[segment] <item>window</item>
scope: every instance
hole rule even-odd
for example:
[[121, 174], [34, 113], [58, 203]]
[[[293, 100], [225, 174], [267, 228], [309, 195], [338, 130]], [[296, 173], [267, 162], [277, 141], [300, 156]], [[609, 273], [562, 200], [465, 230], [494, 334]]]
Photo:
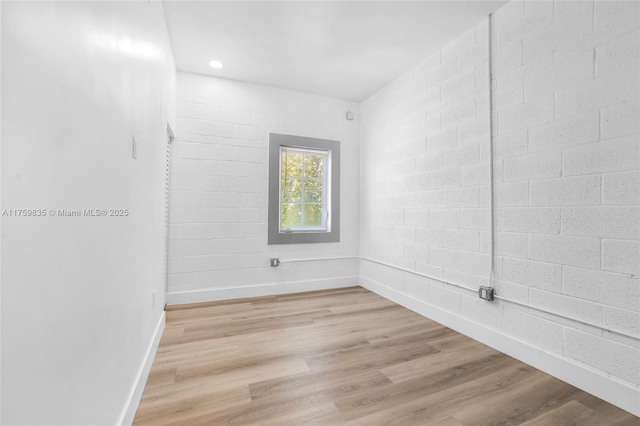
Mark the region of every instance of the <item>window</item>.
[[280, 232], [295, 231], [324, 231], [328, 230], [327, 199], [325, 192], [328, 187], [328, 176], [327, 169], [331, 159], [331, 151], [304, 149], [294, 147], [280, 146], [280, 209], [279, 228]]
[[339, 142], [327, 140], [271, 133], [270, 137], [269, 158], [269, 209], [268, 240], [269, 244], [336, 242], [339, 240]]

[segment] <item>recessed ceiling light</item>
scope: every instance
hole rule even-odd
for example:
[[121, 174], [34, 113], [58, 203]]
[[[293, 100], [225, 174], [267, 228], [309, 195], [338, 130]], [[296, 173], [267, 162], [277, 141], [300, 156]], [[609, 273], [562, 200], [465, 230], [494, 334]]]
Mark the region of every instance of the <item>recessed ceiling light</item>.
[[210, 66], [215, 69], [220, 69], [224, 66], [223, 65], [220, 61], [215, 60], [211, 60], [209, 63]]

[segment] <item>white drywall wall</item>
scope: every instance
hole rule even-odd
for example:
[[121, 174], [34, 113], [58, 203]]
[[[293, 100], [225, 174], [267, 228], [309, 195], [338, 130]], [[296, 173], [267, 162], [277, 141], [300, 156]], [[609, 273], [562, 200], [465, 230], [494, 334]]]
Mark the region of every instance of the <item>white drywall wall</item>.
[[[3, 2], [2, 7], [2, 209], [44, 209], [46, 217], [2, 216], [2, 424], [52, 424], [79, 425], [118, 424], [130, 418], [137, 383], [163, 318], [163, 174], [166, 127], [174, 111], [175, 70], [161, 3], [137, 2]], [[60, 217], [57, 209], [128, 209], [127, 217]], [[138, 158], [132, 159], [132, 139], [136, 137]]]

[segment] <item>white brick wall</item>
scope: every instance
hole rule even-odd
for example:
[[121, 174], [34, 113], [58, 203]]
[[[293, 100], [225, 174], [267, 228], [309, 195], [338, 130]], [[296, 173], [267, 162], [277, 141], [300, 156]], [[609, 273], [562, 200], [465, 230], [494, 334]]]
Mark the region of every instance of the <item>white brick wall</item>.
[[[358, 256], [358, 204], [357, 200], [358, 156], [358, 122], [345, 121], [344, 117], [346, 102], [273, 88], [178, 72], [176, 138], [172, 145], [170, 191], [169, 293], [204, 292], [221, 288], [240, 288], [252, 285], [276, 286], [294, 281], [321, 281], [330, 287], [333, 279], [353, 276], [353, 284], [357, 284], [357, 260], [346, 261], [290, 264], [275, 268], [269, 267], [269, 257], [279, 257], [283, 259]], [[331, 139], [341, 141], [342, 180], [341, 243], [267, 246], [268, 131]], [[404, 225], [404, 210], [385, 214], [386, 222]], [[358, 115], [357, 105], [352, 110]]]
[[521, 232], [541, 234], [557, 234], [560, 232], [561, 220], [561, 209], [557, 208], [527, 207], [519, 207], [515, 208], [506, 208], [502, 209], [502, 226], [501, 230], [512, 232]]
[[635, 239], [640, 239], [640, 208], [636, 207], [571, 207], [563, 210], [562, 228], [564, 235], [571, 235], [594, 236], [606, 238]]
[[563, 151], [564, 162], [563, 169], [565, 175], [577, 175], [621, 171], [637, 170], [637, 166], [640, 162], [640, 137], [637, 133], [629, 136], [592, 143], [581, 146], [568, 148]]
[[628, 335], [633, 336], [638, 339], [640, 338], [640, 315], [636, 312], [610, 307], [604, 307], [603, 318], [603, 323], [605, 327], [609, 329], [620, 330], [627, 333]]
[[[362, 223], [362, 254], [436, 277], [443, 277], [473, 287], [489, 276], [491, 260], [480, 244], [481, 232], [490, 230], [490, 213], [487, 195], [490, 180], [487, 131], [489, 127], [488, 34], [486, 21], [480, 23], [405, 74], [364, 103], [361, 136], [368, 147], [360, 153], [363, 166], [361, 177], [363, 210], [371, 210], [370, 218], [394, 219], [392, 233], [366, 233], [367, 228], [376, 229], [385, 222]], [[393, 198], [393, 206], [375, 205], [367, 195], [379, 191]], [[447, 297], [453, 290], [439, 287], [433, 291], [447, 298], [446, 306], [460, 306], [460, 299]], [[398, 251], [389, 258], [390, 243], [401, 243]], [[475, 303], [466, 303], [468, 309], [475, 309]], [[399, 160], [396, 151], [402, 155]]]
[[519, 338], [529, 342], [543, 350], [558, 354], [562, 354], [563, 342], [563, 327], [551, 321], [537, 317], [533, 315], [513, 309], [504, 308], [504, 330], [509, 333]]
[[586, 113], [549, 122], [529, 128], [529, 150], [532, 152], [556, 149], [562, 147], [582, 144], [597, 141], [599, 138], [599, 116], [598, 111], [591, 111]]
[[603, 205], [627, 205], [636, 206], [640, 205], [640, 172], [623, 172], [625, 173], [606, 174], [602, 176], [603, 194]]
[[505, 257], [503, 260], [503, 271], [502, 276], [504, 281], [527, 286], [533, 288], [538, 288], [553, 291], [560, 292], [562, 276], [562, 267], [559, 265], [528, 260]]
[[637, 119], [640, 114], [640, 108], [638, 100], [634, 100], [605, 108], [601, 110], [602, 117], [601, 132], [602, 137], [606, 139], [614, 138], [633, 134], [637, 134], [640, 130], [640, 120]]
[[584, 176], [553, 179], [534, 180], [529, 183], [530, 191], [530, 205], [535, 206], [582, 206], [599, 205], [601, 202], [601, 176]]
[[[468, 292], [449, 286], [429, 285], [428, 303], [499, 329], [539, 348], [577, 362], [636, 386], [640, 385], [640, 343], [605, 329], [638, 336], [640, 304], [640, 14], [638, 1], [512, 1], [494, 13], [492, 20], [493, 170], [495, 241], [495, 286], [498, 295], [534, 307], [524, 308], [499, 301], [495, 304], [475, 303]], [[486, 21], [477, 25], [361, 104], [361, 184], [363, 213], [361, 255], [408, 267], [471, 288], [488, 280], [483, 262], [489, 262], [488, 215], [488, 124], [485, 101], [489, 83], [486, 72]], [[417, 212], [409, 214], [410, 225], [418, 226], [412, 247], [404, 242], [392, 252], [390, 236], [366, 231], [381, 225], [377, 219], [392, 207], [374, 201], [377, 190], [394, 199], [414, 202], [394, 203], [395, 208], [406, 211], [418, 207], [429, 212], [420, 226]], [[398, 145], [415, 144], [404, 158], [416, 159], [401, 170], [392, 167]], [[412, 252], [420, 245], [428, 246], [424, 263], [402, 263], [398, 253]], [[540, 312], [537, 308], [603, 326], [605, 330]], [[415, 116], [425, 117], [424, 126], [409, 132], [407, 123]], [[471, 67], [475, 67], [475, 86], [471, 86]], [[417, 141], [426, 141], [422, 150]], [[364, 272], [363, 277], [378, 280]]]
[[581, 266], [587, 268], [600, 269], [600, 241], [595, 238], [559, 236], [536, 235], [532, 235], [530, 245], [532, 259], [565, 265]]
[[[637, 2], [569, 1], [545, 2], [553, 7], [553, 21], [535, 31], [514, 28], [510, 21], [528, 14], [525, 1], [522, 8], [513, 2], [495, 14], [494, 59], [506, 73], [494, 74], [494, 87], [513, 96], [500, 96], [494, 106], [498, 122], [494, 155], [500, 173], [495, 173], [496, 203], [502, 214], [501, 232], [496, 233], [496, 254], [501, 261], [503, 283], [529, 287], [527, 302], [541, 308], [631, 334], [635, 331], [622, 322], [638, 318], [632, 313], [640, 311], [640, 241], [639, 189], [640, 145], [638, 109], [640, 58], [638, 51], [640, 19]], [[629, 382], [638, 384], [637, 365], [627, 369], [632, 359], [640, 357], [637, 345], [607, 344], [616, 338], [614, 333], [591, 338], [583, 332], [596, 333], [598, 329], [588, 328], [530, 310], [528, 316], [542, 316], [548, 321], [556, 321], [565, 330], [554, 351]], [[523, 59], [509, 58], [500, 48], [516, 44], [521, 40], [523, 44]], [[528, 338], [544, 348], [547, 344], [544, 337]], [[524, 317], [518, 319], [534, 327], [534, 319]], [[551, 111], [546, 107], [549, 95], [554, 98]], [[614, 361], [616, 351], [620, 352], [622, 361]], [[511, 87], [524, 87], [523, 94]], [[523, 117], [524, 111], [529, 111], [530, 117]], [[607, 362], [621, 365], [611, 368]]]
[[596, 368], [617, 377], [621, 377], [637, 386], [640, 386], [640, 363], [638, 363], [638, 350], [626, 345], [617, 343], [585, 332], [569, 329], [565, 329], [564, 348], [564, 354], [566, 356]]
[[635, 311], [640, 313], [640, 279], [627, 275], [604, 272], [597, 272], [592, 270], [570, 267], [563, 267], [562, 293], [574, 297], [589, 300], [607, 305], [614, 306]]
[[614, 240], [606, 239], [602, 241], [602, 269], [604, 270], [637, 276], [640, 276], [640, 242], [637, 240], [632, 241]]
[[504, 159], [503, 163], [504, 165], [503, 174], [505, 182], [557, 177], [561, 177], [562, 159], [562, 154], [560, 150], [552, 150], [539, 153], [535, 153], [512, 157]]

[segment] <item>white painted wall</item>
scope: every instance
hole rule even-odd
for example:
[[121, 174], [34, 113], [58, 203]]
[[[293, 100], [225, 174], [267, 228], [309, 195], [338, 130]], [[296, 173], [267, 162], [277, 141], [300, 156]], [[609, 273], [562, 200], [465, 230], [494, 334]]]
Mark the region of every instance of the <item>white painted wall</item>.
[[[475, 288], [488, 282], [490, 267], [489, 126], [488, 25], [486, 20], [466, 32], [450, 45], [446, 46], [362, 104], [362, 227], [362, 256], [419, 272], [434, 278]], [[364, 262], [364, 270], [375, 274], [377, 267]]]
[[[2, 2], [2, 209], [130, 209], [128, 217], [2, 217], [2, 424], [127, 424], [136, 408], [140, 381], [144, 385], [147, 356], [163, 324], [163, 162], [166, 126], [174, 111], [175, 70], [162, 7], [158, 2]], [[138, 140], [138, 160], [132, 159], [132, 137]]]
[[[638, 2], [513, 1], [495, 13], [492, 20], [493, 99], [495, 219], [495, 283], [497, 294], [526, 306], [500, 300], [489, 304], [456, 284], [473, 289], [486, 280], [486, 254], [490, 246], [485, 187], [488, 178], [483, 156], [489, 131], [487, 120], [479, 120], [486, 104], [479, 90], [490, 83], [480, 61], [486, 57], [486, 23], [480, 23], [361, 104], [361, 166], [362, 256], [394, 267], [362, 260], [361, 284], [583, 388], [639, 415], [640, 411], [640, 229], [640, 143], [638, 114], [640, 45]], [[590, 326], [541, 312], [539, 308], [597, 325]], [[617, 330], [634, 337], [625, 337], [607, 330]], [[406, 271], [429, 275], [431, 280]]]
[[[218, 78], [179, 72], [177, 82], [177, 104], [176, 139], [173, 143], [170, 186], [169, 303], [182, 303], [301, 291], [358, 284], [358, 261], [354, 259], [283, 264], [276, 268], [269, 267], [269, 259], [276, 256], [283, 261], [299, 259], [358, 256], [359, 244], [359, 142], [358, 108], [351, 106], [357, 120], [347, 121], [344, 116], [348, 106], [346, 101]], [[268, 135], [270, 131], [341, 141], [341, 241], [337, 243], [267, 245], [268, 165]]]
[[499, 226], [496, 236], [497, 291], [536, 307], [542, 307], [566, 316], [632, 335], [633, 339], [556, 317], [510, 307], [503, 308], [503, 325], [505, 331], [561, 357], [586, 365], [640, 389], [640, 160], [640, 116], [638, 106], [640, 95], [640, 13], [638, 2], [557, 2], [513, 2], [496, 12], [494, 38], [496, 137], [496, 211]]
[[[638, 341], [537, 311], [538, 307], [637, 336], [640, 326], [638, 252], [638, 20], [638, 2], [515, 2], [495, 13], [493, 30], [494, 170], [496, 241], [496, 287], [499, 295], [532, 306], [531, 310], [502, 300], [490, 305], [457, 285], [473, 288], [487, 281], [490, 262], [488, 147], [488, 25], [480, 23], [362, 104], [362, 124], [355, 105], [356, 122], [344, 120], [347, 102], [268, 87], [184, 73], [178, 75], [176, 138], [172, 150], [169, 303], [178, 303], [298, 291], [357, 284], [360, 271], [361, 284], [629, 409], [637, 406], [640, 382]], [[128, 218], [2, 218], [2, 423], [114, 424], [130, 422], [162, 322], [163, 148], [166, 122], [173, 116], [174, 70], [161, 5], [141, 3], [2, 3], [2, 209], [130, 208]], [[267, 137], [269, 130], [342, 141], [342, 238], [341, 243], [267, 246]], [[427, 278], [367, 261], [344, 260], [267, 266], [270, 256], [287, 260], [360, 255], [434, 278]], [[138, 160], [131, 159], [131, 137], [138, 139]]]
[[[0, 188], [2, 188], [2, 151], [1, 147], [2, 135], [1, 125], [2, 121], [1, 119], [2, 113], [1, 90], [2, 84], [1, 85], [2, 77], [2, 56], [0, 53]], [[2, 351], [2, 328], [0, 324], [0, 422], [2, 418], [2, 385], [1, 387], [2, 379], [2, 365], [1, 361]], [[0, 320], [2, 317], [2, 301], [1, 297], [2, 291], [2, 271], [1, 260], [0, 262]], [[2, 257], [1, 253], [2, 243], [2, 222], [0, 218], [0, 260]], [[0, 1], [0, 26], [2, 21], [2, 4]], [[2, 45], [2, 32], [0, 28], [0, 49]], [[2, 201], [0, 195], [0, 211], [2, 208]]]

